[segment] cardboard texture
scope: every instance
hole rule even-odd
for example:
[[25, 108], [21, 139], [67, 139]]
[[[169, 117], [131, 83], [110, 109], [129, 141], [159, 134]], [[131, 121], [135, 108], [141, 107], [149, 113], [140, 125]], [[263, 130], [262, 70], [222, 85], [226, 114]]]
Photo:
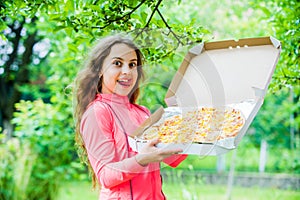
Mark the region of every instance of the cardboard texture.
[[[183, 148], [185, 154], [210, 155], [217, 155], [225, 153], [237, 147], [261, 106], [279, 57], [281, 49], [281, 45], [279, 41], [272, 37], [263, 37], [259, 38], [251, 38], [241, 39], [237, 41], [231, 40], [202, 43], [191, 48], [185, 57], [181, 65], [173, 78], [165, 97], [166, 104], [170, 107], [174, 106], [183, 107], [205, 107], [230, 106], [241, 110], [245, 118], [245, 124], [236, 137], [218, 141], [212, 144], [159, 144], [158, 147], [163, 148], [170, 148], [179, 147]], [[144, 130], [159, 120], [163, 113], [163, 109], [161, 107], [157, 113], [156, 113], [136, 131], [135, 136], [141, 135]], [[145, 142], [130, 138], [130, 142], [137, 152]]]

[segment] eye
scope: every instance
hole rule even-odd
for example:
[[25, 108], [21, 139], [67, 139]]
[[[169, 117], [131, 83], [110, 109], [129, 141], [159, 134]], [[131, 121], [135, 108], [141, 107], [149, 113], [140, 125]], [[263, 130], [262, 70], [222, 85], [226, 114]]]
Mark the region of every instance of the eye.
[[129, 64], [129, 66], [131, 69], [136, 67], [137, 65], [137, 63], [133, 62]]
[[113, 64], [117, 66], [121, 66], [122, 64], [122, 62], [118, 60], [114, 61]]

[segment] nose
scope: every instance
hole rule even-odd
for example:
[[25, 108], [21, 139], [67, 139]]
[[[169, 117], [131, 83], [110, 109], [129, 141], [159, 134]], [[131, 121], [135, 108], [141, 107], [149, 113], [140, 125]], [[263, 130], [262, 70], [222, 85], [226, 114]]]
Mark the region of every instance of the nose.
[[128, 64], [124, 64], [122, 67], [122, 74], [128, 74], [132, 71], [131, 70]]

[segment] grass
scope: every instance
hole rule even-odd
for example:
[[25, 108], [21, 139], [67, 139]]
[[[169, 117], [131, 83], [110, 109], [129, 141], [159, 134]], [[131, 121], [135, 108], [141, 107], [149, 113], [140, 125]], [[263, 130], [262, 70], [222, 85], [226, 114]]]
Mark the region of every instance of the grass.
[[91, 200], [97, 200], [98, 198], [98, 192], [95, 188], [95, 190], [92, 189], [92, 187], [91, 183], [83, 181], [81, 182], [68, 182], [63, 185], [58, 196], [58, 200], [84, 200], [82, 199]]
[[[265, 170], [266, 173], [293, 173], [300, 174], [299, 158], [297, 159], [297, 154], [289, 149], [285, 149], [270, 147], [268, 147], [267, 157], [266, 161]], [[246, 172], [258, 172], [259, 168], [260, 154], [260, 149], [253, 146], [253, 145], [248, 138], [244, 138], [236, 149], [235, 167], [235, 171]], [[189, 155], [186, 160], [179, 165], [176, 169], [187, 169], [191, 170], [212, 171], [216, 171], [216, 167], [218, 158], [217, 156], [209, 156]], [[225, 163], [225, 170], [229, 171], [232, 162], [233, 156], [234, 151], [230, 151], [224, 155]], [[165, 165], [161, 165], [164, 167]]]
[[[187, 184], [180, 182], [164, 182], [163, 189], [167, 199], [174, 200], [208, 200], [212, 199], [227, 200], [227, 187], [219, 185], [204, 185], [200, 183], [192, 182]], [[233, 187], [231, 195], [231, 200], [253, 200], [251, 199], [260, 200], [270, 199], [275, 200], [293, 200], [300, 199], [300, 191], [281, 190], [274, 188], [264, 189], [266, 188], [251, 188]], [[86, 182], [69, 182], [62, 187], [57, 200], [83, 200], [81, 199], [98, 200], [98, 191], [92, 189], [90, 183]]]
[[[188, 199], [189, 200], [209, 200], [214, 199], [225, 200], [229, 199], [227, 193], [227, 186], [215, 185], [190, 184], [187, 185], [182, 183], [168, 183], [163, 186], [163, 190], [166, 195], [168, 199], [184, 200]], [[230, 196], [232, 200], [253, 200], [251, 199], [260, 200], [270, 199], [275, 200], [293, 200], [300, 199], [300, 192], [274, 189], [250, 188], [234, 187]]]
[[[228, 200], [229, 197], [226, 185], [205, 185], [201, 179], [190, 177], [191, 181], [185, 178], [183, 182], [177, 173], [174, 173], [171, 179], [165, 179], [163, 186], [163, 190], [168, 200], [208, 200], [213, 199], [224, 200]], [[238, 187], [234, 186], [231, 191], [230, 200], [263, 200], [267, 199], [278, 200], [296, 200], [300, 199], [300, 191], [282, 190], [275, 188], [264, 188], [254, 187], [250, 188]], [[84, 182], [68, 182], [61, 189], [58, 200], [79, 200], [83, 199], [96, 200], [98, 199], [98, 191], [93, 191], [90, 183]], [[259, 163], [259, 151], [246, 145], [243, 145], [243, 140], [238, 151], [235, 164], [236, 169], [235, 173], [240, 171], [257, 172]], [[194, 156], [190, 156], [176, 168], [176, 172], [177, 172], [191, 170], [199, 170], [214, 173], [216, 173], [216, 169], [217, 157], [213, 156], [204, 157]], [[278, 153], [275, 154], [274, 151], [270, 151], [268, 155], [268, 160], [266, 168], [266, 172], [274, 172], [275, 168], [283, 169], [283, 172], [290, 172], [290, 167], [285, 166], [283, 167], [284, 162], [278, 160], [282, 160], [282, 156], [278, 157]], [[226, 171], [228, 171], [230, 167], [230, 162], [232, 162], [232, 152], [229, 152], [226, 156]], [[171, 173], [173, 169], [169, 168], [165, 168], [162, 164], [163, 171]], [[283, 150], [281, 156], [286, 152]]]

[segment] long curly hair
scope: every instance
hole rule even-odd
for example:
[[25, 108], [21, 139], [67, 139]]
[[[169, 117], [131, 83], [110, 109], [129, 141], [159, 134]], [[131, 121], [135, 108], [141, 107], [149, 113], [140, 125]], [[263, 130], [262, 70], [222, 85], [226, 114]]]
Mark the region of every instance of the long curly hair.
[[111, 49], [114, 45], [122, 43], [135, 50], [137, 57], [137, 68], [138, 74], [137, 81], [133, 89], [128, 96], [130, 102], [135, 103], [139, 95], [139, 83], [142, 78], [144, 78], [144, 74], [142, 66], [144, 61], [144, 58], [142, 53], [132, 41], [131, 39], [118, 35], [106, 37], [98, 41], [92, 50], [82, 70], [78, 72], [75, 82], [74, 100], [75, 108], [74, 113], [76, 133], [75, 134], [75, 141], [77, 149], [77, 152], [82, 162], [84, 162], [88, 167], [90, 174], [92, 177], [93, 189], [98, 184], [96, 175], [93, 170], [87, 156], [87, 151], [83, 140], [80, 131], [80, 124], [82, 116], [85, 111], [90, 103], [94, 100], [97, 93], [101, 92], [102, 86], [102, 75], [99, 79], [99, 75], [101, 71], [104, 59], [110, 54]]

